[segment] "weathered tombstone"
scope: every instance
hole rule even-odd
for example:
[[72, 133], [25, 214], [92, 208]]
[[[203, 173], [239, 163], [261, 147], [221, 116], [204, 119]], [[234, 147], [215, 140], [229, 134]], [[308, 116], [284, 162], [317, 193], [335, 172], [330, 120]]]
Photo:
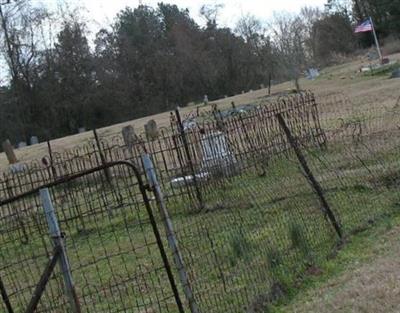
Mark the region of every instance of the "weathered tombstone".
[[397, 69], [392, 72], [391, 78], [393, 79], [396, 78], [400, 78], [400, 68]]
[[34, 145], [39, 143], [39, 140], [37, 136], [31, 136], [30, 141], [30, 145]]
[[85, 127], [81, 127], [79, 128], [78, 129], [78, 133], [80, 134], [86, 132], [86, 128]]
[[21, 142], [19, 142], [17, 146], [19, 148], [23, 148], [27, 146], [27, 143], [23, 141]]
[[7, 140], [3, 142], [2, 146], [3, 150], [5, 153], [7, 157], [9, 164], [14, 164], [18, 162], [16, 155], [15, 155], [13, 146], [12, 146], [10, 141], [7, 138]]
[[205, 94], [203, 102], [205, 106], [208, 105], [209, 101], [207, 94], [206, 96]]
[[264, 84], [260, 84], [260, 89], [265, 89], [265, 85]]
[[207, 135], [204, 135], [201, 140], [202, 162], [202, 170], [209, 173], [213, 176], [217, 177], [224, 176], [231, 176], [235, 175], [236, 171], [236, 166], [237, 162], [235, 157], [228, 145], [227, 138], [223, 132], [218, 131]]
[[158, 138], [159, 135], [158, 130], [157, 124], [154, 120], [150, 120], [144, 125], [147, 140], [152, 141]]
[[132, 149], [136, 142], [136, 133], [135, 135], [134, 127], [130, 125], [129, 125], [122, 128], [122, 134], [125, 145], [130, 149]]
[[315, 80], [320, 74], [318, 69], [314, 68], [311, 68], [307, 70], [306, 75], [307, 79], [311, 80]]

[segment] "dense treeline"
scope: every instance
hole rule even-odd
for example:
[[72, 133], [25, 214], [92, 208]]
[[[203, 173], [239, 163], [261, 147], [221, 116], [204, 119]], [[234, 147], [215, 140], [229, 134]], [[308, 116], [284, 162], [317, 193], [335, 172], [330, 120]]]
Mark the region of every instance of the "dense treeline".
[[340, 1], [330, 1], [326, 11], [309, 8], [303, 9], [299, 15], [277, 14], [268, 26], [251, 16], [244, 16], [233, 29], [218, 26], [218, 6], [204, 6], [201, 11], [206, 22], [206, 26], [199, 26], [191, 17], [188, 10], [181, 9], [174, 5], [160, 3], [156, 8], [145, 6], [124, 9], [116, 17], [112, 25], [99, 31], [93, 43], [89, 42], [87, 26], [76, 12], [58, 14], [50, 13], [45, 9], [32, 6], [28, 0], [21, 0], [0, 6], [1, 34], [0, 49], [6, 61], [8, 74], [0, 90], [0, 139], [9, 138], [14, 141], [26, 140], [34, 134], [43, 140], [75, 133], [79, 127], [95, 128], [171, 109], [192, 101], [201, 101], [206, 94], [211, 99], [239, 93], [243, 90], [256, 89], [262, 84], [267, 85], [271, 78], [275, 81], [291, 79], [296, 82], [295, 87], [300, 88], [298, 81], [308, 67], [323, 66], [330, 63], [336, 54], [349, 54], [357, 47], [352, 28], [355, 18], [360, 18], [366, 9], [385, 16], [379, 20], [379, 28], [384, 31], [386, 23], [399, 27], [399, 5], [391, 5], [400, 1], [388, 1], [388, 13], [375, 1], [363, 1], [362, 11], [354, 1], [354, 11]]

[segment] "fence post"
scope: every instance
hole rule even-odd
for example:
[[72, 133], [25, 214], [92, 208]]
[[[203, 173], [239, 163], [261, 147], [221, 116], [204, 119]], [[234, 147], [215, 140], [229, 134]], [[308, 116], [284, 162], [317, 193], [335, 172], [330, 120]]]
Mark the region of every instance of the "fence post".
[[0, 276], [0, 290], [3, 301], [7, 309], [8, 313], [14, 313], [7, 293], [3, 282]]
[[320, 201], [325, 213], [326, 213], [335, 230], [340, 239], [342, 239], [342, 232], [339, 224], [324, 195], [322, 187], [316, 179], [308, 165], [306, 160], [299, 147], [297, 140], [293, 136], [290, 131], [284, 119], [280, 113], [275, 116], [276, 117], [290, 144], [294, 150], [297, 157], [312, 187], [319, 198]]
[[[98, 149], [101, 162], [103, 166], [108, 163], [107, 162], [106, 159], [103, 153], [96, 129], [94, 129], [93, 132], [96, 144]], [[104, 171], [105, 176], [108, 183], [111, 184], [111, 173], [109, 168], [105, 168]]]
[[194, 298], [193, 292], [191, 288], [188, 276], [183, 259], [173, 227], [173, 224], [168, 211], [166, 207], [163, 194], [159, 183], [157, 179], [156, 173], [154, 168], [152, 160], [148, 154], [144, 154], [142, 157], [144, 167], [149, 184], [153, 191], [161, 214], [161, 216], [164, 222], [168, 241], [171, 250], [172, 250], [176, 267], [178, 271], [181, 284], [186, 298], [189, 304], [190, 309], [192, 313], [200, 313], [198, 306]]
[[45, 215], [48, 225], [50, 234], [54, 242], [54, 246], [59, 246], [61, 250], [60, 255], [60, 266], [64, 281], [65, 287], [66, 295], [70, 304], [71, 309], [73, 313], [81, 313], [79, 301], [75, 290], [74, 283], [72, 277], [71, 270], [66, 251], [62, 234], [60, 230], [57, 218], [54, 207], [51, 200], [50, 194], [48, 188], [40, 189], [40, 195], [44, 210]]
[[197, 199], [199, 203], [201, 209], [204, 208], [204, 204], [201, 192], [199, 188], [198, 183], [191, 156], [189, 148], [185, 131], [182, 122], [179, 110], [177, 108], [175, 111], [180, 134], [181, 135], [185, 151], [186, 156], [188, 161], [191, 173], [193, 177], [193, 181], [195, 186], [196, 194]]
[[48, 150], [50, 161], [50, 165], [52, 173], [54, 178], [57, 179], [57, 173], [55, 168], [54, 165], [53, 153], [52, 150], [50, 140], [47, 141]]

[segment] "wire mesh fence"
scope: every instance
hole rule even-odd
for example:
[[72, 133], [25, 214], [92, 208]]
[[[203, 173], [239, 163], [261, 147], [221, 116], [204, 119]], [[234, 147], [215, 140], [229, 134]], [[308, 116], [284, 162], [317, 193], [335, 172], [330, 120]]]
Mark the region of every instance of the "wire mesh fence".
[[[242, 312], [264, 312], [268, 304], [281, 297], [305, 275], [318, 272], [318, 266], [334, 254], [341, 239], [399, 211], [400, 200], [397, 191], [400, 174], [399, 149], [399, 115], [396, 107], [357, 113], [352, 107], [351, 101], [340, 95], [316, 98], [310, 93], [303, 93], [253, 108], [249, 111], [228, 113], [215, 110], [197, 115], [200, 122], [194, 125], [187, 122], [188, 117], [172, 116], [170, 129], [160, 129], [156, 137], [135, 136], [131, 145], [121, 134], [109, 140], [99, 138], [74, 150], [61, 153], [54, 152], [35, 163], [4, 174], [0, 182], [0, 279], [14, 312], [24, 312], [53, 250], [53, 244], [37, 191], [44, 186], [49, 186], [60, 227], [65, 235], [65, 244], [82, 312]], [[57, 267], [49, 280], [36, 312], [69, 312], [62, 272]], [[158, 191], [152, 184], [145, 185], [144, 154], [150, 156], [157, 176]], [[281, 116], [291, 136], [284, 129], [277, 116]], [[8, 310], [4, 301], [3, 310]]]

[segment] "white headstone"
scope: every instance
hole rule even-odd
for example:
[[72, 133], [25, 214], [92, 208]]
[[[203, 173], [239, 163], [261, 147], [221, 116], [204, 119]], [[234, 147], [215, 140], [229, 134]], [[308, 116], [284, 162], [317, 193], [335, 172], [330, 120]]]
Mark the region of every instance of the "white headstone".
[[32, 136], [30, 139], [30, 145], [34, 145], [39, 143], [39, 140], [37, 136]]
[[27, 143], [23, 141], [21, 142], [19, 142], [17, 146], [18, 148], [22, 148], [27, 146]]
[[230, 150], [228, 144], [227, 139], [224, 133], [218, 131], [207, 135], [204, 135], [201, 140], [202, 160], [202, 166], [205, 171], [220, 172], [231, 175], [235, 165], [237, 163], [234, 154]]
[[208, 105], [209, 101], [208, 97], [206, 94], [204, 97], [203, 103], [204, 101], [204, 105]]

